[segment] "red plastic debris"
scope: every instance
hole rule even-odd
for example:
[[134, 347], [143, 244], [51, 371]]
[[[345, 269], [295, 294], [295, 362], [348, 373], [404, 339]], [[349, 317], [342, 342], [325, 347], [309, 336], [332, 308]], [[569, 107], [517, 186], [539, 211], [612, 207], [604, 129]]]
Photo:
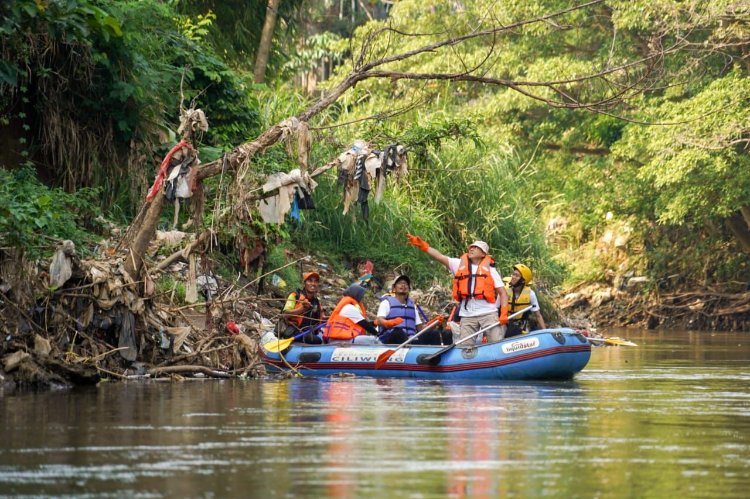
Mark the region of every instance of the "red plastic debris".
[[362, 271], [363, 271], [362, 275], [372, 274], [372, 272], [374, 268], [374, 263], [369, 260], [368, 260], [363, 264]]
[[238, 327], [234, 321], [231, 321], [226, 324], [226, 328], [227, 332], [231, 335], [235, 335], [240, 333], [239, 327]]

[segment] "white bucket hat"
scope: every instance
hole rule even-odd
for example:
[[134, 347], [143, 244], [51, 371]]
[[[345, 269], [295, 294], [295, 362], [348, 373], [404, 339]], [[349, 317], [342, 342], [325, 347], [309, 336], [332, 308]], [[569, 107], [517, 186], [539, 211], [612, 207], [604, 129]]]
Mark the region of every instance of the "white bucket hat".
[[474, 246], [482, 250], [486, 255], [489, 254], [489, 247], [487, 243], [483, 241], [478, 240], [470, 244], [470, 247]]

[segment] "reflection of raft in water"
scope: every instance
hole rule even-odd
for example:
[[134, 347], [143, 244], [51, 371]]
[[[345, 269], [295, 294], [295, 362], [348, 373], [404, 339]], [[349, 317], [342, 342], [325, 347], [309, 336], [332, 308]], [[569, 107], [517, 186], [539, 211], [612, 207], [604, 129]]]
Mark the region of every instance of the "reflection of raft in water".
[[586, 337], [572, 329], [546, 329], [514, 337], [495, 343], [466, 346], [458, 345], [439, 356], [429, 359], [431, 355], [442, 349], [438, 346], [409, 346], [395, 352], [381, 368], [374, 369], [378, 356], [396, 346], [339, 344], [319, 345], [294, 344], [282, 355], [268, 351], [262, 346], [277, 339], [271, 332], [265, 334], [261, 340], [260, 353], [265, 364], [282, 369], [288, 369], [287, 363], [307, 375], [323, 376], [344, 373], [366, 376], [389, 378], [402, 377], [424, 379], [481, 379], [514, 380], [569, 379], [584, 368], [590, 359], [591, 345]]

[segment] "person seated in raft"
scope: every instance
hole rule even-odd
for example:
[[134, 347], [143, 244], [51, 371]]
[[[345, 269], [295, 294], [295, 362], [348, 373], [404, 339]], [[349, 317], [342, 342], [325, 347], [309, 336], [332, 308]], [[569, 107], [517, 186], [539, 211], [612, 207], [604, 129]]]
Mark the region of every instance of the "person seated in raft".
[[[375, 323], [381, 330], [380, 341], [385, 344], [399, 344], [403, 343], [426, 326], [422, 321], [417, 311], [417, 305], [409, 296], [411, 288], [411, 283], [409, 277], [405, 275], [400, 275], [395, 280], [392, 286], [393, 293], [382, 296], [377, 315]], [[413, 344], [434, 345], [448, 344], [452, 343], [452, 335], [433, 327], [411, 343]], [[397, 326], [388, 327], [389, 322], [400, 318], [403, 322]]]
[[[344, 290], [343, 296], [336, 306], [323, 329], [322, 335], [325, 342], [349, 342], [357, 344], [381, 344], [377, 337], [379, 333], [372, 324], [365, 319], [365, 308], [362, 301], [366, 292], [365, 288], [356, 284], [352, 284]], [[387, 322], [386, 327], [392, 327], [402, 323], [402, 319], [398, 318]]]
[[516, 318], [510, 319], [506, 334], [506, 338], [522, 334], [529, 331], [528, 321], [532, 316], [541, 330], [547, 328], [546, 327], [535, 292], [529, 286], [532, 280], [532, 272], [526, 265], [518, 264], [513, 267], [513, 271], [509, 283], [506, 283], [506, 288], [508, 299], [509, 315], [531, 306], [531, 310]]
[[295, 342], [310, 344], [322, 344], [322, 339], [311, 331], [323, 322], [323, 310], [316, 295], [319, 288], [320, 275], [315, 272], [309, 272], [303, 275], [303, 289], [294, 291], [288, 296], [282, 313], [282, 317], [288, 325], [280, 335], [282, 339], [293, 337], [306, 329], [311, 332], [295, 340]]

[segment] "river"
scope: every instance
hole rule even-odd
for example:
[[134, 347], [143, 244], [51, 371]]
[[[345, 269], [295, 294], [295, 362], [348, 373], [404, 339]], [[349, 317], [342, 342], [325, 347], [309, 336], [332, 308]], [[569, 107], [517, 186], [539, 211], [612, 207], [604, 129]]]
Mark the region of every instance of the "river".
[[102, 383], [96, 388], [21, 394], [0, 391], [0, 496], [185, 497], [409, 497], [419, 498], [525, 496], [578, 497], [747, 497], [750, 484], [750, 341], [747, 333], [614, 330], [606, 331], [638, 342], [639, 347], [595, 347], [589, 364], [573, 381], [472, 383], [358, 378]]

